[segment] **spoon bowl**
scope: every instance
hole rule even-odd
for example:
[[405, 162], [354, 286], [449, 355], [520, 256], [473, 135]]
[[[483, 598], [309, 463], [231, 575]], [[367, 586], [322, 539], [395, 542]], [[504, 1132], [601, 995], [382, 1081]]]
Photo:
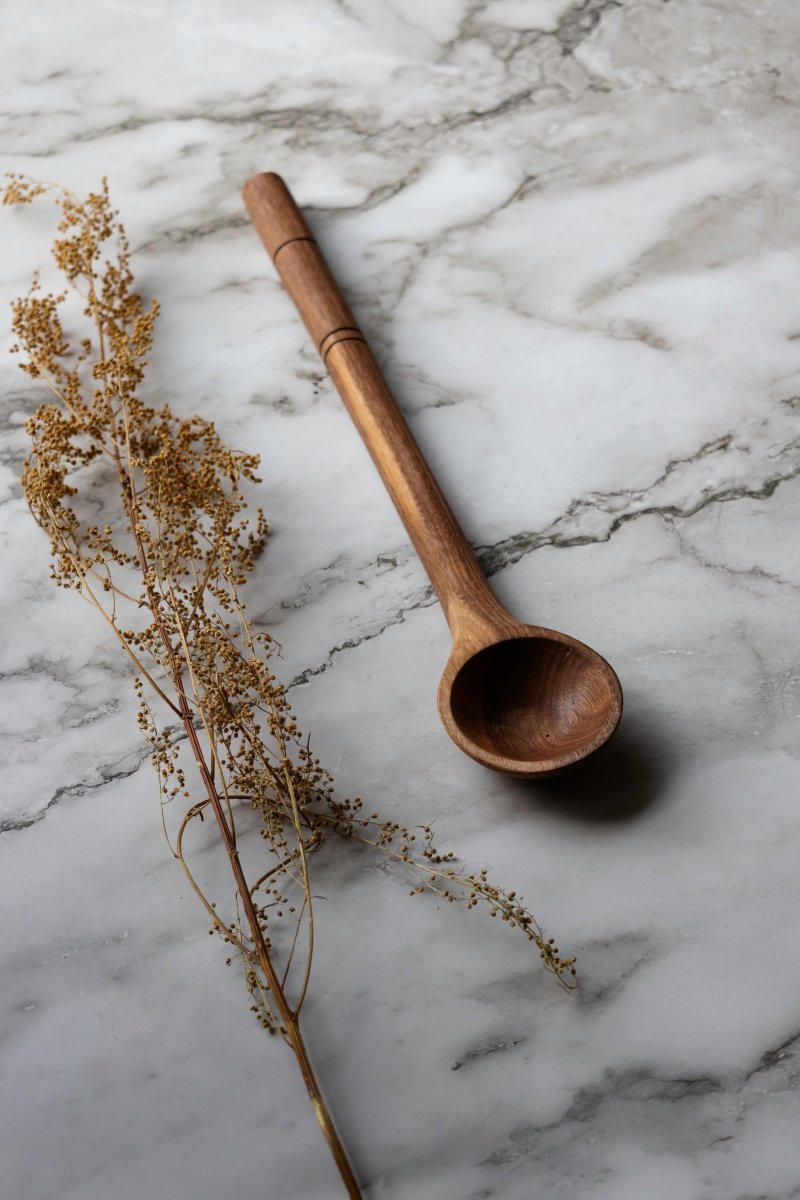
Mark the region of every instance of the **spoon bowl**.
[[490, 768], [522, 778], [544, 777], [557, 774], [591, 755], [614, 733], [622, 713], [622, 691], [615, 672], [599, 654], [574, 638], [536, 626], [519, 626], [517, 632], [474, 651], [456, 645], [445, 669], [438, 691], [438, 708], [443, 723], [452, 740], [473, 759]]

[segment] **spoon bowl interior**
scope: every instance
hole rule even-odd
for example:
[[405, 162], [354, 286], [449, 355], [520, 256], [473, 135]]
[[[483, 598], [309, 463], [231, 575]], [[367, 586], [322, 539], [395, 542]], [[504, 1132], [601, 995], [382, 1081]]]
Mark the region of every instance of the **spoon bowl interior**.
[[450, 736], [474, 759], [492, 768], [521, 777], [539, 777], [556, 774], [589, 756], [611, 736], [620, 721], [622, 706], [621, 688], [615, 672], [599, 654], [569, 636], [535, 627], [522, 627], [521, 635], [505, 638], [478, 650], [459, 663], [457, 652], [446, 670], [439, 691], [439, 711]]

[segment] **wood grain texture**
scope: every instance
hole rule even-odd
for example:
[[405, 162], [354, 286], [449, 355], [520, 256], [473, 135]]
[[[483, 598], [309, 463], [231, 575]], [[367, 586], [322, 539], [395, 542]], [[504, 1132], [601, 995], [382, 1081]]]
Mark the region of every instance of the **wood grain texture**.
[[494, 597], [463, 533], [424, 458], [317, 246], [282, 179], [272, 173], [249, 179], [243, 193], [250, 215], [332, 378], [396, 506], [441, 603], [453, 637], [453, 648], [439, 686], [438, 703], [441, 719], [454, 742], [471, 757], [489, 767], [522, 777], [552, 775], [592, 754], [613, 733], [621, 716], [622, 692], [614, 671], [599, 654], [566, 634], [517, 622]]
[[274, 174], [268, 173], [253, 177], [243, 188], [243, 197], [251, 218], [290, 295], [293, 299], [315, 344], [323, 357], [340, 338], [364, 340], [355, 319], [341, 294], [302, 215], [296, 206], [281, 178]]

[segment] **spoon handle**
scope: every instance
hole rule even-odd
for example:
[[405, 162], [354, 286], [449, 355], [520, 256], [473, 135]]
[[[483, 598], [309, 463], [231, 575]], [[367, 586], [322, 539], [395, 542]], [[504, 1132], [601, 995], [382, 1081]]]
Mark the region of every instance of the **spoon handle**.
[[282, 179], [274, 173], [254, 175], [244, 186], [243, 195], [249, 214], [308, 330], [392, 498], [438, 596], [454, 637], [480, 634], [480, 626], [493, 629], [512, 621], [490, 590], [471, 549], [386, 384], [378, 366], [309, 229]]

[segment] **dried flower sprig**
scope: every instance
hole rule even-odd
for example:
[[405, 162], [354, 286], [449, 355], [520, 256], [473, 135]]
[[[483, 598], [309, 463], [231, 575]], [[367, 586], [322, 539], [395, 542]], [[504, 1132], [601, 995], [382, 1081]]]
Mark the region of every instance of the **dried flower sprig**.
[[[12, 175], [3, 198], [4, 204], [25, 204], [50, 191], [61, 214], [52, 254], [69, 287], [60, 295], [44, 292], [36, 276], [28, 295], [14, 302], [12, 323], [24, 372], [47, 385], [54, 398], [27, 422], [33, 446], [24, 468], [23, 485], [32, 513], [51, 541], [51, 574], [57, 585], [77, 591], [97, 609], [134, 665], [140, 728], [150, 743], [165, 813], [180, 804], [176, 833], [170, 844], [217, 932], [241, 961], [253, 1008], [264, 1027], [287, 1041], [298, 1060], [315, 1112], [351, 1197], [361, 1193], [315, 1078], [300, 1031], [300, 1014], [309, 984], [314, 935], [309, 859], [330, 834], [347, 837], [380, 852], [408, 870], [411, 895], [429, 892], [470, 909], [482, 903], [535, 944], [546, 968], [566, 987], [572, 986], [575, 959], [562, 957], [514, 892], [495, 886], [486, 871], [460, 870], [452, 853], [437, 850], [430, 827], [410, 828], [365, 812], [361, 800], [337, 799], [332, 780], [301, 734], [284, 689], [270, 668], [271, 637], [251, 624], [239, 593], [268, 535], [263, 512], [247, 517], [243, 488], [257, 482], [257, 457], [227, 448], [210, 422], [146, 405], [137, 395], [152, 342], [159, 304], [146, 307], [135, 290], [127, 241], [105, 184], [83, 200], [56, 186]], [[183, 847], [188, 827], [212, 814], [236, 883], [231, 913], [223, 917], [192, 873]], [[247, 878], [241, 859], [237, 823], [247, 811], [255, 813], [271, 854], [268, 869], [253, 882]], [[67, 338], [60, 315], [69, 295], [78, 298], [88, 333], [75, 345]]]

